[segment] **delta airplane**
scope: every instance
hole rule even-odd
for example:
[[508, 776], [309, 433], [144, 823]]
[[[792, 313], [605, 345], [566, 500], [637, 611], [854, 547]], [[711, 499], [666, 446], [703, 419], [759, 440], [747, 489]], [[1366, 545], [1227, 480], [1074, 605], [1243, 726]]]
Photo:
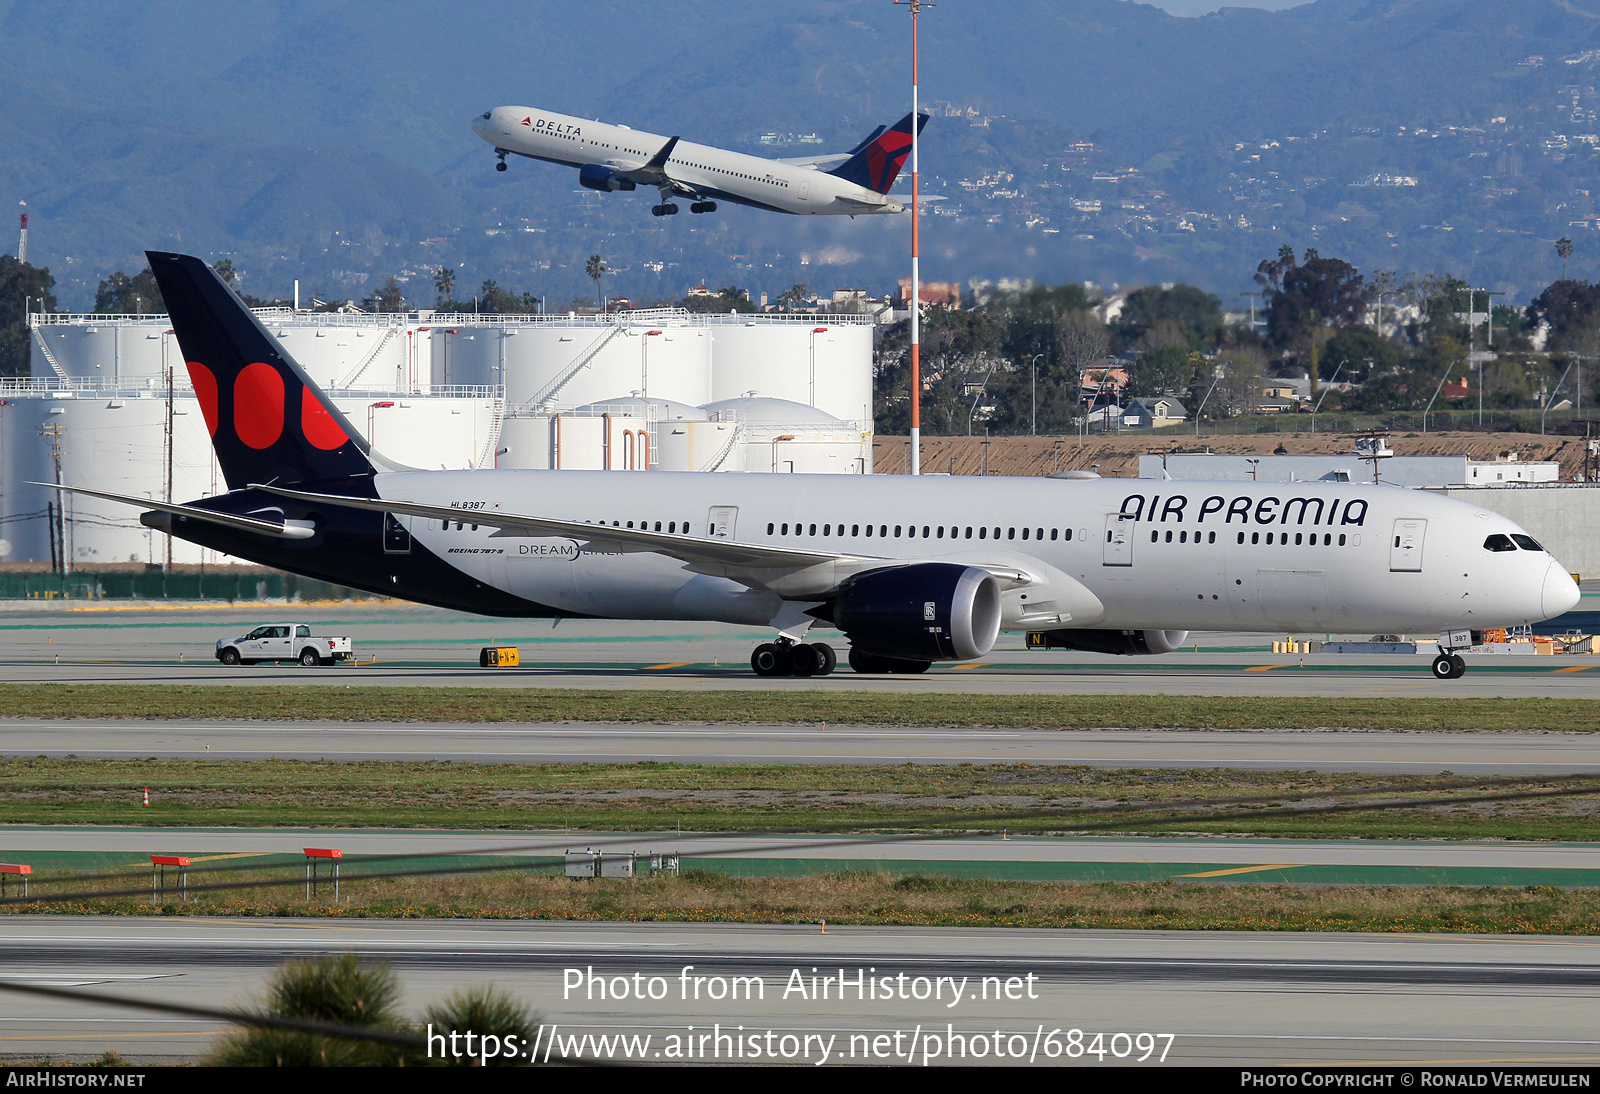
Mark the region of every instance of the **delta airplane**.
[[1562, 614], [1578, 603], [1579, 589], [1564, 569], [1516, 524], [1490, 511], [1428, 492], [1357, 484], [512, 470], [424, 471], [401, 467], [372, 449], [220, 278], [197, 258], [153, 251], [149, 255], [229, 492], [180, 505], [80, 489], [76, 491], [145, 508], [141, 522], [202, 546], [302, 575], [424, 603], [489, 615], [714, 621], [774, 628], [774, 638], [755, 647], [751, 665], [759, 675], [826, 675], [837, 661], [830, 645], [803, 640], [818, 621], [844, 632], [856, 672], [922, 672], [934, 661], [982, 658], [1002, 631], [1027, 632], [1029, 646], [1135, 655], [1171, 652], [1190, 630], [1442, 633], [1434, 675], [1449, 680], [1465, 671], [1458, 652], [1490, 628], [1525, 624]]
[[[850, 215], [903, 212], [904, 206], [888, 194], [911, 148], [911, 114], [891, 127], [880, 126], [848, 153], [776, 160], [681, 141], [620, 126], [518, 106], [504, 106], [486, 112], [471, 122], [474, 131], [496, 149], [498, 170], [505, 171], [508, 153], [578, 168], [580, 185], [599, 191], [632, 191], [641, 186], [657, 188], [660, 200], [651, 210], [656, 217], [679, 213], [676, 195], [691, 199], [690, 213], [715, 212], [718, 199], [777, 212], [807, 215]], [[917, 120], [919, 134], [928, 117], [924, 113]]]

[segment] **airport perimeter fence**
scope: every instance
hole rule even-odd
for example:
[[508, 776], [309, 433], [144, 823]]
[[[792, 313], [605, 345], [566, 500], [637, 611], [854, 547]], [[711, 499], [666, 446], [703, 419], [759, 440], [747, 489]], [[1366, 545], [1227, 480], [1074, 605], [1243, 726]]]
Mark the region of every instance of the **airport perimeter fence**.
[[224, 570], [198, 572], [154, 570], [103, 570], [83, 569], [64, 574], [45, 572], [0, 572], [0, 600], [94, 600], [109, 599], [211, 601], [300, 601], [381, 599], [371, 594], [327, 582], [275, 571], [249, 570], [235, 574]]

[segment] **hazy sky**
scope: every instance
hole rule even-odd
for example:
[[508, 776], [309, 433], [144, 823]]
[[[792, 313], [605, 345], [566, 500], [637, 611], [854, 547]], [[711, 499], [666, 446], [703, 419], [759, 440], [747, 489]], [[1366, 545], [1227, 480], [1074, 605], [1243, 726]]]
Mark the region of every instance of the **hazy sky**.
[[1310, 2], [1310, 0], [1224, 0], [1153, 0], [1142, 0], [1176, 15], [1185, 16], [1195, 16], [1215, 11], [1221, 7], [1251, 7], [1272, 10], [1280, 10]]

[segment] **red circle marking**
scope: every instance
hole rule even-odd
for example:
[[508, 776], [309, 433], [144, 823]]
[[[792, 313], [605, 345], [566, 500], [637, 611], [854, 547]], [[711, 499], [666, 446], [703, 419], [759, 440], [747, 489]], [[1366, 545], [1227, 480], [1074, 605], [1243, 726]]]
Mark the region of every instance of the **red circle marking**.
[[347, 442], [349, 438], [309, 388], [303, 388], [301, 395], [301, 427], [303, 435], [310, 444], [321, 450], [330, 451], [338, 448]]
[[259, 362], [247, 365], [239, 374], [234, 385], [233, 414], [235, 431], [242, 442], [255, 449], [264, 449], [275, 443], [282, 435], [284, 422], [284, 383], [280, 373], [270, 365]]
[[186, 362], [193, 388], [200, 405], [209, 434], [215, 438], [218, 424], [218, 386], [215, 376], [207, 366], [197, 362]]

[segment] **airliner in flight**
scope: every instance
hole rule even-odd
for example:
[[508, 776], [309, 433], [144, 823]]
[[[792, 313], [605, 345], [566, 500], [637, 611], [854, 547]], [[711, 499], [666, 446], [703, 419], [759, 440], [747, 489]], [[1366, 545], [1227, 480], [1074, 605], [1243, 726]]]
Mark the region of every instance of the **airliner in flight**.
[[[631, 191], [643, 186], [657, 189], [660, 201], [651, 210], [656, 217], [679, 213], [674, 197], [690, 198], [690, 213], [715, 212], [719, 199], [776, 212], [806, 215], [855, 215], [903, 212], [904, 206], [888, 194], [911, 149], [911, 114], [891, 127], [880, 126], [848, 153], [773, 160], [643, 132], [628, 128], [521, 106], [503, 106], [485, 112], [470, 123], [477, 134], [496, 149], [499, 170], [505, 171], [508, 153], [578, 168], [580, 185], [599, 191]], [[917, 116], [919, 134], [929, 115]]]
[[206, 547], [306, 576], [443, 607], [499, 616], [716, 621], [773, 628], [773, 638], [754, 649], [751, 665], [759, 675], [824, 675], [836, 665], [832, 647], [805, 639], [818, 622], [843, 631], [857, 672], [921, 672], [935, 661], [982, 658], [1002, 631], [1027, 632], [1029, 646], [1134, 655], [1167, 653], [1184, 644], [1187, 630], [1441, 633], [1433, 674], [1447, 680], [1465, 671], [1460, 654], [1485, 629], [1525, 624], [1562, 614], [1579, 602], [1578, 588], [1566, 571], [1518, 526], [1498, 514], [1429, 492], [1357, 484], [516, 470], [424, 471], [399, 466], [372, 448], [218, 276], [196, 257], [152, 252], [149, 256], [229, 490], [182, 505], [87, 490], [77, 492], [139, 506], [145, 524]]

